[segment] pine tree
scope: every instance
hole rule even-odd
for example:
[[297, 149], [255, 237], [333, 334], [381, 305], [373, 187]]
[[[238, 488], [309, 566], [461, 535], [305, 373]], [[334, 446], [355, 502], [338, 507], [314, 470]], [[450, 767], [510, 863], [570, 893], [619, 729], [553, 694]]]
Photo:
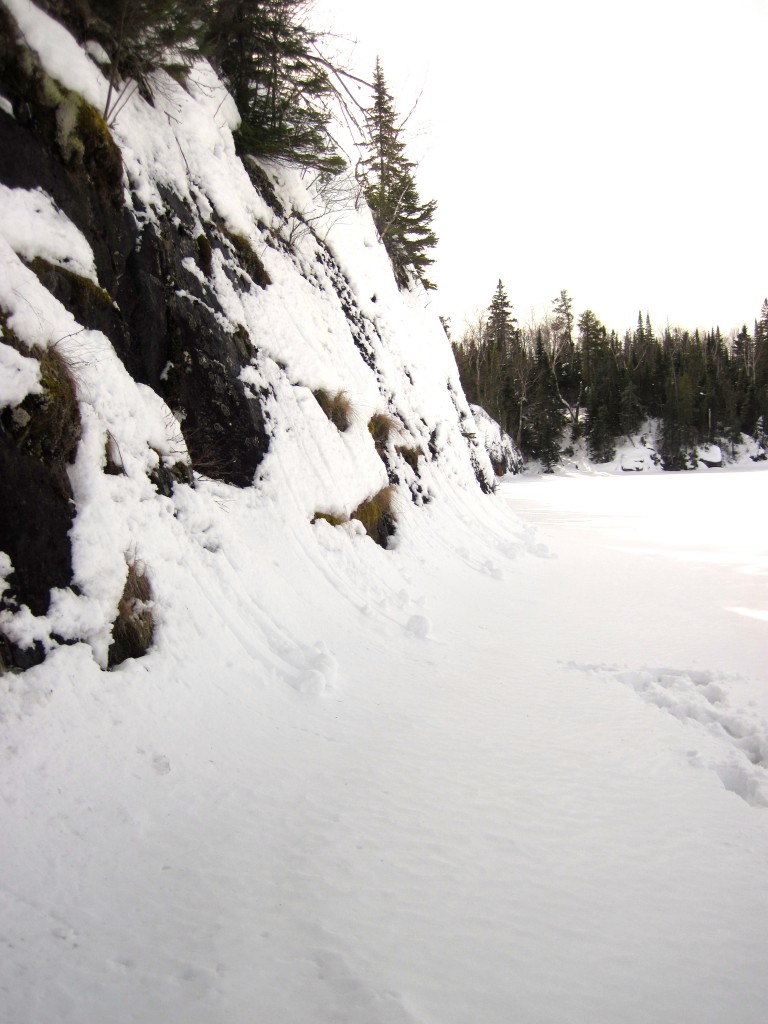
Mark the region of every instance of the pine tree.
[[516, 318], [512, 316], [512, 308], [503, 283], [500, 279], [488, 310], [488, 317], [485, 334], [488, 343], [493, 345], [502, 351], [508, 352], [519, 335]]
[[329, 76], [329, 64], [316, 52], [317, 36], [300, 20], [309, 0], [216, 0], [205, 34], [205, 47], [213, 64], [220, 72], [232, 94], [242, 119], [238, 135], [239, 145], [249, 153], [286, 160], [325, 171], [339, 172], [345, 165], [329, 132], [330, 114], [327, 104], [334, 91]]
[[393, 99], [387, 88], [381, 64], [377, 57], [373, 83], [373, 103], [366, 113], [366, 139], [363, 144], [366, 154], [359, 167], [366, 199], [370, 207], [378, 233], [387, 249], [399, 286], [406, 286], [412, 273], [428, 288], [434, 287], [425, 275], [426, 268], [434, 262], [427, 252], [437, 244], [437, 238], [431, 226], [436, 208], [436, 201], [421, 202], [415, 182], [415, 164], [407, 158], [402, 138], [403, 126], [399, 122]]
[[183, 4], [167, 0], [84, 0], [78, 12], [83, 20], [82, 28], [88, 37], [101, 43], [110, 59], [110, 73], [109, 88], [104, 110], [105, 119], [111, 122], [137, 86], [145, 94], [149, 92], [148, 75], [159, 68], [175, 73], [187, 65], [198, 53], [200, 24], [207, 0], [190, 0]]
[[552, 373], [548, 355], [544, 347], [541, 330], [538, 330], [535, 346], [535, 357], [536, 375], [532, 401], [535, 417], [521, 440], [524, 448], [532, 457], [540, 460], [546, 472], [550, 473], [559, 460], [561, 443], [564, 425], [561, 399]]
[[585, 432], [590, 457], [597, 463], [609, 462], [615, 455], [614, 439], [620, 428], [620, 392], [615, 354], [608, 340], [606, 329], [591, 310], [586, 310], [579, 319], [579, 339], [581, 359], [581, 372], [586, 394], [587, 422]]

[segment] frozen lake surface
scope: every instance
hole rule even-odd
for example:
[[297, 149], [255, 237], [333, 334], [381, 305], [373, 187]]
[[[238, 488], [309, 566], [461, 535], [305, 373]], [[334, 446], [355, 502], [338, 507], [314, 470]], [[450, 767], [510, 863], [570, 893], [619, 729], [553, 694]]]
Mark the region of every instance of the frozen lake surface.
[[[4, 694], [2, 929], [7, 937], [0, 968], [6, 1019], [15, 1023], [279, 1024], [646, 1024], [650, 1021], [763, 1024], [766, 1004], [765, 922], [768, 918], [768, 729], [766, 725], [766, 472], [757, 471], [683, 476], [522, 478], [503, 485], [499, 500], [513, 510], [508, 539], [476, 529], [420, 539], [388, 553], [322, 525], [312, 552], [290, 536], [278, 546], [265, 530], [253, 576], [242, 573], [246, 555], [186, 554], [187, 592], [208, 611], [210, 632], [166, 625], [166, 647], [108, 677], [98, 672], [81, 647], [62, 649], [50, 663], [9, 683]], [[274, 672], [261, 639], [269, 627], [274, 650], [289, 630], [319, 639], [297, 688]], [[211, 503], [211, 527], [234, 544], [242, 527], [236, 503], [222, 513]]]
[[516, 479], [502, 488], [518, 515], [536, 527], [538, 540], [548, 545], [558, 561], [556, 590], [569, 590], [563, 604], [572, 610], [566, 619], [580, 618], [585, 638], [598, 634], [606, 655], [632, 651], [645, 644], [674, 656], [685, 653], [692, 663], [765, 678], [768, 659], [768, 539], [765, 528], [768, 474], [762, 468], [701, 473], [542, 476]]

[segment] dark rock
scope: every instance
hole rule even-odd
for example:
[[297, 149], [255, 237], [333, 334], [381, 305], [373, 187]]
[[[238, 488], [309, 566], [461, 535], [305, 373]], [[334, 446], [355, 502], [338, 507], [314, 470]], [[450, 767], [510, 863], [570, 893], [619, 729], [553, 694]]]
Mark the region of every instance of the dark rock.
[[171, 497], [176, 484], [181, 483], [194, 487], [194, 479], [191, 464], [183, 462], [176, 462], [170, 465], [162, 458], [149, 476], [158, 493], [166, 497]]
[[[240, 370], [254, 358], [254, 348], [244, 328], [232, 330], [211, 286], [195, 270], [195, 264], [210, 274], [214, 247], [222, 251], [241, 289], [270, 282], [257, 254], [225, 236], [217, 225], [202, 225], [185, 200], [167, 190], [162, 195], [164, 211], [139, 222], [125, 200], [126, 183], [121, 155], [102, 116], [81, 97], [59, 86], [44, 72], [35, 54], [26, 48], [10, 12], [0, 4], [0, 91], [13, 107], [13, 116], [0, 110], [0, 182], [12, 188], [43, 189], [86, 238], [94, 254], [99, 286], [63, 267], [38, 259], [31, 264], [43, 284], [85, 327], [103, 332], [134, 379], [153, 388], [178, 415], [195, 470], [240, 486], [249, 486], [270, 444], [260, 395], [240, 382]], [[6, 414], [0, 418], [0, 550], [6, 551], [14, 563], [6, 605], [27, 604], [36, 615], [48, 611], [51, 587], [68, 587], [72, 574], [69, 535], [74, 513], [66, 470], [72, 451], [49, 452], [52, 430], [42, 432], [38, 449], [30, 450], [30, 437], [21, 437]], [[168, 494], [179, 479], [192, 482], [192, 469], [161, 466], [154, 484]], [[17, 668], [42, 652], [6, 652], [0, 658]], [[35, 423], [46, 410], [31, 397], [23, 407]], [[272, 188], [262, 171], [251, 169], [265, 195]], [[117, 459], [110, 460], [107, 471], [120, 472]], [[67, 117], [57, 116], [65, 106]]]
[[35, 615], [44, 615], [48, 612], [51, 587], [68, 587], [72, 574], [69, 534], [73, 519], [73, 505], [62, 495], [60, 484], [52, 470], [39, 460], [19, 449], [5, 430], [0, 429], [0, 549], [8, 554], [15, 569], [8, 580], [12, 591], [5, 596], [13, 598], [20, 604], [26, 604]]

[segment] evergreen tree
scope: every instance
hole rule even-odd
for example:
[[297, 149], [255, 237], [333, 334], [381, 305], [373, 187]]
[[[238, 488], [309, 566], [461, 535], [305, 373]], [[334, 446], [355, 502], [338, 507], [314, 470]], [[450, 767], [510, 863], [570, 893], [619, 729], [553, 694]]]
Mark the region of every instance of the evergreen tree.
[[768, 298], [762, 303], [761, 316], [755, 327], [755, 373], [754, 377], [757, 421], [758, 426], [753, 429], [764, 437], [768, 431]]
[[739, 441], [742, 432], [752, 436], [765, 446], [768, 435], [768, 299], [764, 302], [752, 337], [745, 325], [728, 346], [719, 328], [704, 332], [667, 327], [655, 336], [648, 314], [638, 314], [637, 327], [619, 339], [615, 332], [609, 333], [589, 309], [580, 316], [578, 338], [572, 340], [572, 302], [564, 290], [554, 301], [553, 317], [523, 333], [516, 325], [503, 283], [499, 282], [485, 320], [457, 348], [457, 360], [467, 393], [513, 435], [525, 458], [539, 458], [546, 469], [559, 460], [564, 427], [569, 420], [572, 439], [581, 425], [579, 411], [582, 394], [586, 414], [584, 428], [590, 458], [599, 463], [613, 458], [616, 438], [634, 433], [645, 419], [659, 420], [659, 448], [664, 469], [686, 469], [696, 465], [696, 447], [704, 441]]
[[168, 0], [83, 0], [76, 13], [82, 20], [80, 28], [88, 37], [101, 43], [110, 59], [110, 81], [103, 116], [111, 123], [136, 86], [146, 95], [149, 90], [148, 75], [159, 68], [175, 73], [187, 65], [198, 53], [200, 27], [207, 0], [190, 0], [183, 4]]
[[573, 302], [567, 291], [563, 289], [553, 301], [553, 315], [552, 328], [562, 345], [572, 345], [574, 320], [573, 309]]
[[580, 415], [583, 386], [573, 338], [573, 327], [574, 321], [573, 300], [564, 288], [553, 301], [553, 316], [550, 329], [549, 346], [545, 349], [554, 383], [559, 399], [569, 418], [572, 440], [576, 439], [580, 432]]
[[534, 416], [522, 441], [525, 450], [533, 457], [541, 461], [546, 473], [550, 473], [559, 460], [561, 443], [564, 426], [563, 407], [545, 348], [541, 330], [539, 330], [536, 337], [534, 363], [536, 368], [535, 384], [533, 391], [532, 405]]
[[363, 144], [366, 154], [359, 167], [366, 199], [370, 207], [378, 233], [387, 250], [399, 285], [405, 287], [412, 272], [428, 288], [433, 287], [424, 274], [433, 261], [426, 251], [437, 245], [437, 238], [431, 226], [436, 208], [436, 201], [421, 203], [415, 181], [415, 165], [407, 158], [402, 137], [403, 127], [399, 122], [393, 99], [387, 88], [381, 64], [377, 58], [374, 74], [372, 106], [366, 111], [366, 139]]
[[242, 119], [237, 139], [244, 150], [253, 154], [281, 159], [330, 172], [339, 172], [345, 165], [329, 132], [330, 118], [328, 103], [334, 91], [329, 75], [329, 64], [317, 53], [317, 37], [301, 20], [309, 0], [216, 0], [205, 33], [205, 46], [213, 64], [220, 72], [232, 94]]
[[516, 318], [512, 317], [512, 309], [503, 283], [500, 279], [488, 310], [488, 317], [486, 329], [486, 338], [488, 343], [494, 345], [502, 351], [508, 352], [519, 334]]
[[597, 463], [610, 461], [615, 453], [614, 440], [620, 429], [620, 390], [618, 382], [618, 370], [615, 350], [609, 345], [606, 329], [591, 310], [586, 310], [579, 319], [579, 338], [582, 378], [586, 395], [587, 423], [585, 432], [590, 456]]

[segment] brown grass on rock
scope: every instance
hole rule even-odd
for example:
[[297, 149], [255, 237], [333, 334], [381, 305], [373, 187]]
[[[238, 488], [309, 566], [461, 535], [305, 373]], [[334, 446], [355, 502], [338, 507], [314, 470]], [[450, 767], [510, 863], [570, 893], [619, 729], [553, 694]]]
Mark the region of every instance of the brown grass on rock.
[[113, 640], [108, 653], [108, 666], [112, 668], [129, 658], [143, 657], [151, 645], [154, 634], [154, 619], [152, 611], [152, 589], [145, 565], [133, 556], [127, 556], [127, 575], [124, 589], [118, 605], [118, 612], [112, 628]]
[[417, 476], [418, 474], [418, 459], [425, 454], [423, 450], [420, 446], [410, 446], [402, 445], [396, 447], [396, 451], [410, 467]]
[[395, 492], [394, 487], [389, 486], [384, 488], [371, 497], [362, 502], [351, 514], [351, 518], [361, 522], [368, 536], [381, 546], [386, 548], [389, 537], [394, 534], [396, 521], [394, 506]]
[[314, 396], [327, 418], [342, 432], [348, 429], [352, 421], [352, 404], [344, 391], [340, 391], [333, 394], [323, 388], [313, 391]]
[[382, 456], [393, 433], [398, 429], [398, 423], [391, 417], [384, 413], [374, 413], [368, 423], [368, 429], [373, 439], [377, 452]]

